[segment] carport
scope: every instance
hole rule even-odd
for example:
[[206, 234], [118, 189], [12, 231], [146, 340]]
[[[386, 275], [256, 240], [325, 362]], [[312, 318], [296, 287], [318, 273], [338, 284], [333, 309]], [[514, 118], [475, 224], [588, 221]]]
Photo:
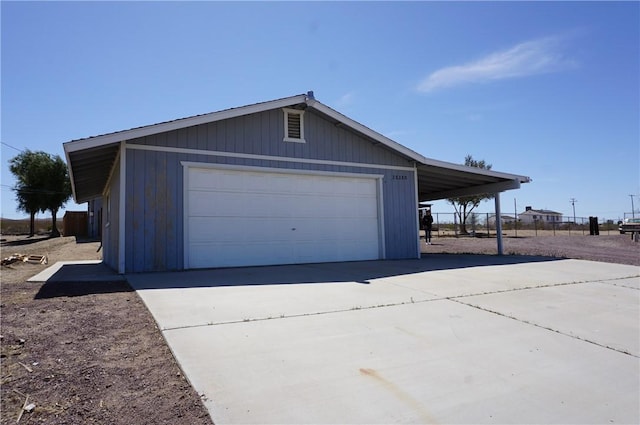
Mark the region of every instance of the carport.
[[497, 245], [498, 254], [503, 255], [500, 203], [500, 193], [507, 190], [518, 189], [522, 183], [527, 183], [531, 181], [529, 177], [464, 166], [423, 157], [423, 162], [417, 165], [418, 177], [418, 198], [421, 202], [481, 194], [494, 194], [496, 223]]

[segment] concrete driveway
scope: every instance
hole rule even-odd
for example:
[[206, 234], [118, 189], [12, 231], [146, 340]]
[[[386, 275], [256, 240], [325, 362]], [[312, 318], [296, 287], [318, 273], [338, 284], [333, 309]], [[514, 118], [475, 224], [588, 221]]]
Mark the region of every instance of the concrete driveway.
[[149, 308], [188, 379], [202, 397], [215, 423], [303, 424], [312, 423], [640, 423], [640, 271], [639, 267], [575, 260], [548, 260], [530, 257], [428, 255], [421, 260], [342, 263], [210, 270], [175, 273], [134, 274], [126, 277]]

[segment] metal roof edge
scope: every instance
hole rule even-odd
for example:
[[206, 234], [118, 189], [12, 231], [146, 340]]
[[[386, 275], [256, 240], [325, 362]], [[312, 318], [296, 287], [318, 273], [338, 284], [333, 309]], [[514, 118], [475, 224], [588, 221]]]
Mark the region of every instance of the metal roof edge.
[[306, 102], [308, 106], [321, 112], [328, 116], [369, 137], [408, 157], [421, 164], [426, 158], [418, 153], [369, 128], [320, 102], [312, 98], [308, 98]]
[[520, 175], [484, 169], [458, 164], [427, 158], [423, 158], [426, 160], [422, 165], [451, 169], [463, 172], [469, 172], [499, 178], [510, 180], [516, 180], [522, 183], [527, 183], [531, 182], [531, 177]]
[[65, 152], [73, 152], [146, 136], [193, 126], [260, 112], [292, 105], [300, 103], [305, 103], [307, 95], [302, 94], [294, 96], [227, 109], [219, 111], [148, 125], [87, 138], [74, 140], [63, 143]]
[[353, 129], [387, 146], [396, 151], [401, 153], [422, 165], [451, 169], [463, 172], [469, 172], [509, 180], [516, 180], [520, 183], [528, 183], [531, 181], [530, 177], [472, 167], [428, 158], [359, 123], [356, 121], [312, 98], [308, 98], [306, 102], [308, 106], [317, 110], [343, 123]]

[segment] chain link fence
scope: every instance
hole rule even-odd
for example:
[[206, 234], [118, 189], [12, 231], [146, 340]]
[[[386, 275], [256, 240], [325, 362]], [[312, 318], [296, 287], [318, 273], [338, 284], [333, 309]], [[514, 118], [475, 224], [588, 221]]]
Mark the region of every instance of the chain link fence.
[[[520, 219], [515, 220], [511, 217], [502, 216], [502, 232], [504, 236], [513, 237], [547, 236], [552, 235], [589, 235], [593, 230], [589, 217], [576, 217], [575, 219], [558, 221], [534, 220], [530, 222], [525, 222]], [[495, 215], [491, 213], [470, 213], [463, 227], [456, 213], [444, 213], [432, 212], [434, 220], [432, 231], [432, 237], [456, 237], [464, 235], [479, 237], [496, 237]], [[618, 220], [602, 218], [597, 218], [597, 229], [599, 234], [611, 235], [620, 233]]]

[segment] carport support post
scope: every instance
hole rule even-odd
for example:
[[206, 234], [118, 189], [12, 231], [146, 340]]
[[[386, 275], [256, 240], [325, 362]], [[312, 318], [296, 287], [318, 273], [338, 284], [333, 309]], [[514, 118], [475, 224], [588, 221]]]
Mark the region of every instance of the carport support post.
[[500, 204], [500, 192], [496, 192], [494, 197], [495, 203], [495, 215], [496, 223], [497, 243], [498, 255], [503, 255], [502, 227], [501, 219]]

